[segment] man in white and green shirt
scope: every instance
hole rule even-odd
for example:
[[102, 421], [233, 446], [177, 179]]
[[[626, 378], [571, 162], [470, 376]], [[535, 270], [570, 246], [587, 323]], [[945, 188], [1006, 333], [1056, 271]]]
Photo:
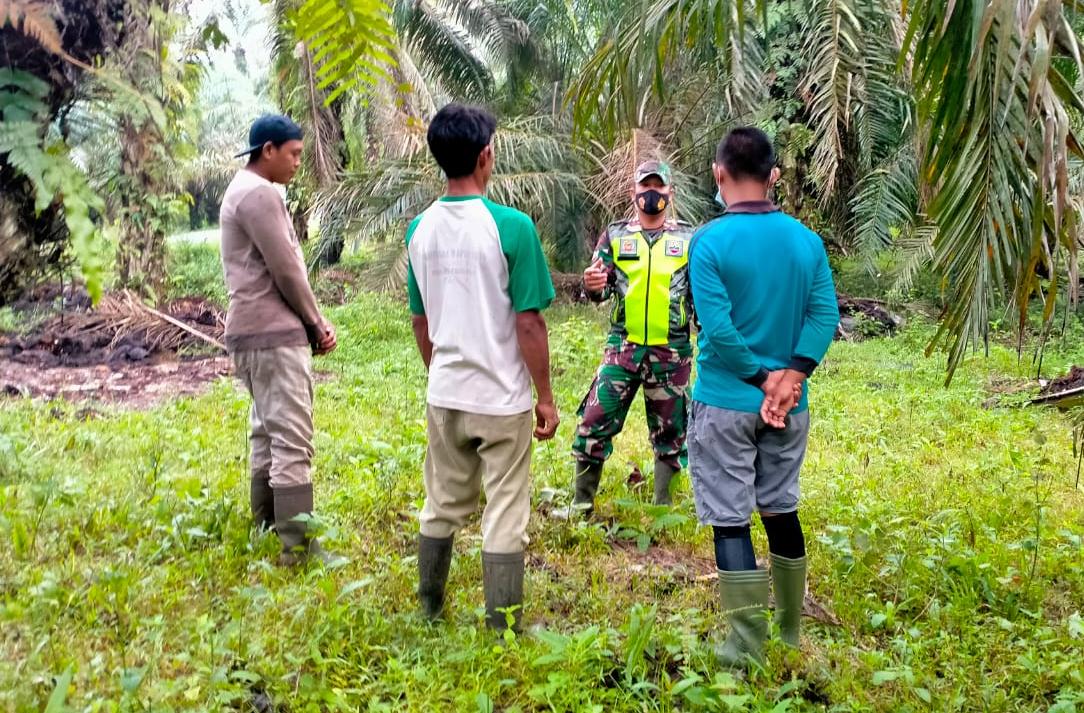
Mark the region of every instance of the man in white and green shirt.
[[[481, 489], [487, 498], [482, 517], [482, 563], [488, 625], [502, 629], [508, 621], [504, 612], [514, 610], [513, 619], [521, 619], [526, 531], [530, 509], [529, 471], [532, 435], [541, 440], [553, 438], [559, 420], [550, 385], [548, 335], [541, 311], [549, 305], [555, 293], [534, 224], [526, 214], [482, 197], [493, 170], [492, 137], [497, 124], [493, 116], [479, 108], [449, 103], [434, 116], [427, 133], [428, 146], [447, 177], [447, 193], [410, 223], [406, 238], [409, 258], [408, 289], [416, 342], [429, 372], [427, 417], [429, 442], [424, 469], [426, 500], [420, 516], [419, 561], [419, 595], [424, 613], [434, 619], [442, 611], [454, 536], [478, 506]], [[532, 381], [536, 395], [532, 422]]]

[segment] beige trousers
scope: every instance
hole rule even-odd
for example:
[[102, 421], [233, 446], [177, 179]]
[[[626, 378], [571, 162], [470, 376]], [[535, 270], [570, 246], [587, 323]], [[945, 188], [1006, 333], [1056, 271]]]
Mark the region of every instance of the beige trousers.
[[526, 532], [530, 511], [530, 463], [533, 429], [532, 412], [508, 416], [489, 416], [447, 409], [430, 405], [427, 409], [429, 443], [424, 468], [426, 499], [420, 516], [421, 534], [433, 538], [445, 538], [455, 534], [478, 508], [480, 489], [484, 489], [486, 503], [482, 516], [482, 551], [490, 553], [518, 553], [524, 551], [528, 541]]
[[256, 479], [269, 478], [272, 488], [290, 487], [310, 483], [313, 452], [313, 387], [310, 346], [237, 351], [232, 354], [237, 376], [244, 384], [252, 397], [250, 442], [251, 448], [250, 462], [252, 477]]

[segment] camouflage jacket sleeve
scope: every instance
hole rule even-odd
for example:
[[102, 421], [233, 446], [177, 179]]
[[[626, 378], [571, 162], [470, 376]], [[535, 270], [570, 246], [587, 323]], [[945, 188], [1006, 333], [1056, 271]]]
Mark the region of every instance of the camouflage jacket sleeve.
[[[686, 292], [685, 296], [687, 312], [689, 316], [689, 323], [696, 332], [700, 332], [700, 325], [694, 302], [691, 286], [691, 279], [687, 279], [686, 284]], [[692, 235], [695, 232], [689, 224], [681, 223], [690, 231], [690, 239], [688, 249], [689, 258], [691, 261]], [[685, 269], [690, 270], [688, 264]]]
[[597, 303], [605, 302], [613, 295], [616, 278], [612, 248], [608, 229], [604, 229], [599, 238], [591, 261], [601, 258], [602, 262], [602, 268], [607, 274], [607, 283], [601, 292], [592, 292], [585, 289], [585, 294], [593, 301]]

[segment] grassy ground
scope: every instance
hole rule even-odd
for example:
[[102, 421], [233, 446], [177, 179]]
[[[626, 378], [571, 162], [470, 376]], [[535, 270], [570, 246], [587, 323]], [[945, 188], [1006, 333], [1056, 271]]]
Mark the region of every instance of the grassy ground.
[[[1009, 351], [966, 363], [950, 389], [942, 389], [942, 363], [920, 356], [929, 331], [918, 325], [897, 339], [835, 345], [815, 380], [812, 444], [803, 479], [803, 520], [810, 546], [812, 595], [838, 618], [838, 625], [807, 620], [801, 662], [772, 647], [767, 670], [743, 681], [717, 669], [710, 649], [721, 628], [709, 560], [710, 534], [696, 525], [687, 481], [681, 481], [676, 511], [669, 517], [643, 504], [651, 485], [631, 490], [625, 480], [633, 462], [650, 472], [642, 406], [638, 405], [606, 471], [601, 497], [602, 524], [566, 524], [533, 516], [527, 585], [530, 634], [498, 643], [480, 626], [480, 536], [476, 521], [457, 539], [447, 622], [428, 626], [414, 613], [414, 541], [422, 492], [424, 378], [401, 303], [364, 297], [333, 312], [342, 347], [319, 365], [315, 475], [326, 543], [351, 559], [342, 568], [293, 571], [272, 567], [276, 542], [249, 529], [246, 481], [246, 398], [232, 382], [220, 382], [203, 398], [176, 401], [151, 412], [86, 412], [80, 406], [5, 401], [0, 418], [0, 710], [40, 710], [51, 697], [76, 710], [249, 710], [256, 690], [286, 711], [377, 710], [993, 710], [1084, 710], [1084, 495], [1074, 487], [1076, 468], [1067, 421], [1053, 410], [984, 407], [990, 385], [1011, 383], [1024, 373]], [[591, 378], [603, 336], [597, 311], [558, 309], [550, 317], [562, 424], [557, 441], [534, 450], [535, 505], [566, 497], [574, 411]]]

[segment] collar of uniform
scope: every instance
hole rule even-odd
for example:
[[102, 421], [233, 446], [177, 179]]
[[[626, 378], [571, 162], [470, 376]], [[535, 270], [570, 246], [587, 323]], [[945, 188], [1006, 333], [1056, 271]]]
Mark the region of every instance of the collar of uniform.
[[653, 232], [661, 230], [672, 230], [677, 227], [677, 223], [669, 220], [665, 221], [661, 227], [650, 229], [645, 228], [636, 220], [626, 222], [626, 228], [631, 232], [649, 231]]
[[458, 195], [454, 196], [444, 195], [439, 198], [439, 202], [460, 202], [478, 199], [482, 199], [482, 195], [478, 194], [470, 194], [468, 195]]
[[764, 214], [780, 211], [779, 207], [769, 200], [760, 200], [758, 201], [745, 201], [733, 204], [727, 207], [726, 214]]

